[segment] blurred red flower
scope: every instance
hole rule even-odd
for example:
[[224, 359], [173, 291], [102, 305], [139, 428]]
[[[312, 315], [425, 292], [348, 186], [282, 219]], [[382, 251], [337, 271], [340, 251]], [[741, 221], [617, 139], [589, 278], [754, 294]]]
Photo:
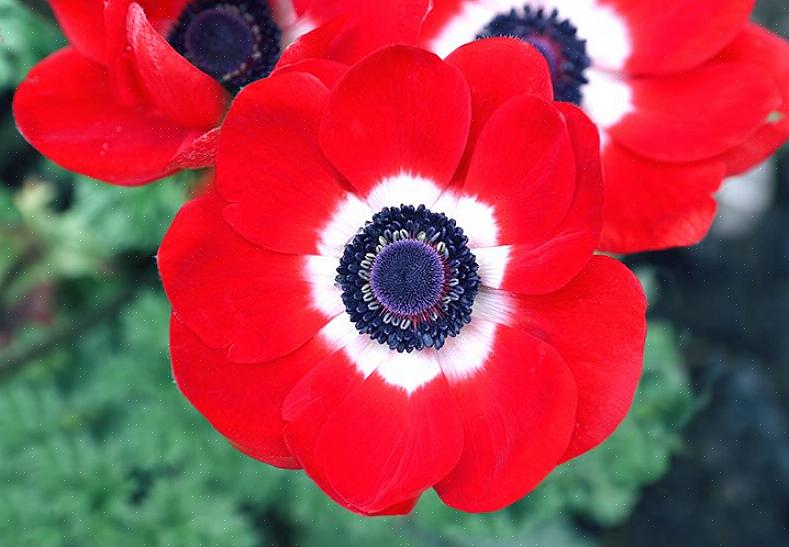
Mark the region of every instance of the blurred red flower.
[[[547, 59], [552, 72], [556, 99], [577, 103], [600, 128], [606, 189], [606, 201], [601, 247], [606, 251], [627, 252], [694, 244], [705, 236], [715, 215], [716, 205], [713, 195], [725, 177], [743, 172], [769, 157], [789, 136], [789, 43], [748, 21], [755, 0], [546, 0], [437, 0], [421, 31], [421, 45], [443, 55], [476, 38], [505, 35], [519, 38], [537, 47]], [[505, 61], [498, 69], [509, 70]]]

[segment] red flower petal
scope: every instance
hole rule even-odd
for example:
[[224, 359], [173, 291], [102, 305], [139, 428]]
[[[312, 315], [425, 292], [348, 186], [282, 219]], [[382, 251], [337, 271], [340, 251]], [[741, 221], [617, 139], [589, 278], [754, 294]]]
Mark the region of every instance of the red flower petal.
[[553, 101], [553, 91], [549, 69], [544, 57], [538, 50], [520, 40], [509, 38], [496, 38], [472, 42], [457, 49], [446, 58], [446, 62], [458, 67], [464, 75], [470, 88], [472, 104], [472, 115], [466, 155], [460, 171], [462, 176], [467, 170], [478, 137], [487, 121], [496, 109], [510, 99], [520, 95], [536, 95], [548, 101]]
[[418, 49], [404, 46], [391, 46], [371, 55], [350, 69], [331, 93], [321, 129], [320, 142], [327, 156], [361, 193], [365, 194], [383, 180], [403, 173], [424, 177], [443, 187], [449, 183], [465, 148], [470, 118], [470, 101], [468, 87], [460, 72], [434, 55]]
[[758, 66], [767, 74], [773, 77], [782, 98], [782, 102], [769, 117], [768, 121], [745, 143], [725, 153], [722, 159], [727, 163], [729, 174], [739, 174], [762, 162], [789, 139], [789, 41], [769, 32], [755, 24], [749, 23], [740, 34], [719, 56], [718, 60], [729, 61], [748, 62]]
[[603, 250], [618, 253], [626, 253], [691, 245], [700, 241], [707, 234], [715, 215], [717, 205], [712, 195], [719, 187], [726, 173], [726, 168], [722, 161], [716, 159], [689, 163], [662, 163], [641, 157], [614, 143], [609, 143], [603, 153], [606, 199], [604, 209], [604, 222], [600, 245]]
[[318, 144], [318, 130], [328, 91], [317, 79], [307, 74], [294, 73], [273, 76], [246, 87], [238, 96], [223, 126], [221, 148], [218, 161], [218, 189], [227, 200], [235, 203], [226, 208], [224, 215], [230, 224], [247, 238], [272, 250], [289, 253], [319, 254], [320, 231], [325, 227], [338, 203], [348, 192], [335, 170], [324, 158]]
[[570, 459], [594, 447], [610, 435], [625, 416], [631, 405], [641, 373], [646, 326], [645, 316], [646, 302], [639, 281], [624, 265], [610, 258], [597, 256], [593, 258], [584, 271], [560, 291], [544, 296], [519, 298], [522, 327], [528, 329], [557, 350], [569, 366], [578, 389], [577, 423], [573, 437], [562, 459]]
[[625, 67], [632, 73], [654, 74], [678, 71], [694, 67], [711, 58], [733, 40], [746, 22], [753, 8], [754, 0], [665, 0], [661, 2], [630, 0], [602, 0], [600, 4], [612, 6], [625, 21], [632, 41], [631, 53]]
[[609, 129], [610, 134], [621, 144], [646, 157], [669, 162], [694, 161], [711, 158], [739, 145], [754, 134], [765, 122], [769, 114], [780, 105], [781, 99], [770, 76], [766, 72], [746, 63], [715, 62], [690, 72], [662, 77], [635, 79], [628, 82], [632, 90], [633, 112]]
[[441, 374], [412, 393], [386, 383], [382, 377], [374, 373], [344, 400], [327, 420], [315, 448], [315, 457], [320, 460], [326, 477], [337, 493], [350, 504], [369, 512], [383, 511], [388, 507], [414, 498], [443, 478], [456, 464], [463, 448], [463, 428], [458, 417], [456, 405], [445, 379]]
[[483, 283], [489, 287], [530, 294], [548, 293], [562, 287], [580, 272], [589, 260], [599, 241], [602, 220], [603, 186], [597, 129], [579, 109], [569, 104], [561, 103], [556, 105], [564, 116], [576, 156], [577, 182], [570, 210], [556, 231], [545, 241], [537, 245], [517, 244], [500, 247], [475, 249]]
[[[463, 434], [454, 401], [445, 380], [436, 368], [437, 376], [410, 392], [388, 383], [380, 373], [374, 372], [366, 378], [351, 362], [346, 349], [335, 354], [313, 370], [293, 391], [286, 401], [283, 414], [287, 422], [286, 438], [306, 470], [326, 492], [344, 505], [358, 512], [371, 513], [402, 511], [411, 507], [415, 498], [445, 475], [456, 463], [463, 445]], [[390, 359], [415, 359], [418, 357], [393, 354]]]
[[554, 105], [534, 96], [523, 96], [508, 101], [492, 115], [480, 134], [462, 192], [471, 196], [479, 196], [485, 203], [493, 206], [498, 229], [497, 242], [501, 245], [516, 243], [538, 245], [548, 241], [568, 212], [576, 185], [575, 159], [565, 119]]
[[205, 160], [214, 154], [203, 146], [212, 142], [205, 132], [176, 125], [143, 106], [131, 107], [120, 103], [115, 97], [106, 68], [89, 61], [69, 46], [53, 54], [35, 66], [17, 91], [14, 101], [14, 115], [20, 131], [36, 149], [65, 168], [116, 184], [133, 185], [163, 177], [181, 168], [206, 166]]
[[199, 70], [172, 48], [162, 35], [157, 32], [149, 23], [141, 7], [136, 4], [131, 4], [128, 14], [128, 39], [132, 47], [139, 78], [151, 103], [167, 117], [179, 125], [196, 128], [212, 128], [219, 124], [230, 98], [228, 93], [216, 80]]
[[217, 430], [242, 451], [252, 457], [278, 467], [299, 468], [298, 462], [291, 454], [282, 437], [283, 421], [281, 417], [281, 404], [293, 386], [314, 364], [332, 351], [318, 336], [294, 352], [271, 362], [258, 364], [238, 364], [229, 360], [224, 351], [209, 348], [181, 322], [172, 318], [170, 339], [173, 373], [180, 390]]
[[194, 200], [183, 207], [166, 235], [158, 254], [158, 261], [163, 283], [176, 315], [208, 345], [215, 348], [227, 348], [230, 360], [240, 363], [266, 362], [294, 351], [314, 336], [317, 331], [343, 310], [339, 298], [336, 313], [331, 314], [321, 311], [312, 296], [305, 257], [272, 253], [250, 243], [232, 230], [222, 218], [221, 212], [224, 202], [212, 194]]
[[399, 0], [395, 3], [365, 0], [323, 0], [309, 4], [307, 11], [308, 16], [320, 21], [327, 21], [338, 16], [346, 17], [346, 24], [341, 35], [331, 48], [331, 58], [346, 63], [353, 63], [377, 49], [392, 44], [416, 44], [421, 24], [430, 8], [431, 0]]
[[342, 75], [344, 75], [348, 68], [345, 64], [327, 59], [313, 58], [282, 66], [274, 71], [271, 76], [297, 72], [306, 73], [310, 74], [316, 77], [329, 89], [333, 88], [336, 83]]
[[[528, 493], [557, 465], [569, 442], [575, 423], [577, 393], [573, 378], [566, 364], [553, 348], [525, 333], [499, 325], [496, 334], [495, 345], [482, 370], [463, 380], [452, 380], [451, 388], [458, 405], [465, 434], [465, 444], [460, 461], [448, 476], [436, 486], [436, 491], [445, 503], [457, 509], [473, 512], [494, 511], [513, 503]], [[439, 360], [448, 358], [439, 353]]]
[[61, 28], [72, 46], [83, 55], [98, 63], [104, 63], [106, 58], [105, 49], [104, 4], [103, 0], [85, 0], [81, 1], [67, 0], [50, 0], [50, 5], [56, 17]]

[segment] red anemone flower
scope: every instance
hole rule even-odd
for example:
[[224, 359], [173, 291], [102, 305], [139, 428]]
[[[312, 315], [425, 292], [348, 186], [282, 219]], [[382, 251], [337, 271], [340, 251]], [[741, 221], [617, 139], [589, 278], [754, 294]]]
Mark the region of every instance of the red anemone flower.
[[[338, 11], [314, 10], [309, 0], [81, 0], [49, 0], [52, 8], [70, 43], [34, 67], [15, 95], [14, 114], [21, 133], [43, 154], [66, 168], [115, 184], [136, 185], [160, 178], [180, 169], [210, 166], [214, 161], [218, 127], [225, 114], [233, 93], [243, 86], [265, 76], [286, 62], [297, 62], [335, 35], [319, 28], [305, 36], [305, 45], [290, 53], [287, 45]], [[377, 33], [358, 33], [348, 21], [346, 38], [357, 52], [367, 52], [391, 41], [414, 41], [417, 21], [406, 25], [396, 14], [381, 23]], [[322, 74], [337, 74], [340, 67], [325, 61], [313, 67]], [[363, 16], [376, 19], [374, 9], [368, 9]], [[350, 50], [337, 43], [338, 54]]]
[[630, 406], [640, 374], [645, 330], [645, 302], [639, 283], [626, 267], [611, 258], [593, 255], [601, 225], [602, 181], [597, 130], [576, 106], [553, 102], [549, 73], [540, 53], [515, 39], [479, 41], [460, 48], [443, 61], [430, 52], [404, 45], [385, 47], [353, 65], [331, 90], [312, 75], [296, 72], [279, 74], [245, 88], [234, 102], [220, 136], [215, 192], [188, 203], [177, 216], [157, 256], [165, 289], [172, 303], [171, 348], [175, 380], [190, 402], [241, 451], [270, 465], [303, 469], [333, 500], [362, 515], [410, 512], [422, 492], [432, 487], [449, 506], [468, 511], [494, 511], [514, 502], [534, 488], [555, 466], [596, 446], [614, 430]]
[[468, 41], [493, 36], [513, 36], [537, 46], [550, 63], [556, 100], [578, 103], [600, 129], [606, 196], [601, 248], [612, 252], [628, 252], [693, 244], [705, 237], [717, 209], [713, 195], [724, 178], [751, 168], [773, 153], [789, 137], [789, 43], [748, 21], [755, 0], [434, 0], [434, 6], [421, 30], [421, 44], [443, 56]]

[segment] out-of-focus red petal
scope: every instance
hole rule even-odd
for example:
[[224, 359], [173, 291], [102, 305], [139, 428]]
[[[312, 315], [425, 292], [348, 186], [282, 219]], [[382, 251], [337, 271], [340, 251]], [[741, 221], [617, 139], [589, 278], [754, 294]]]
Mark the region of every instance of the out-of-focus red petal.
[[483, 368], [464, 379], [452, 381], [451, 388], [457, 402], [465, 435], [465, 445], [459, 463], [446, 478], [437, 484], [436, 491], [445, 503], [457, 509], [472, 512], [495, 511], [515, 502], [534, 488], [559, 462], [568, 445], [575, 423], [577, 394], [574, 380], [566, 364], [554, 349], [529, 334], [508, 327], [498, 326], [493, 348]]
[[632, 90], [632, 112], [607, 130], [620, 144], [645, 157], [669, 162], [696, 161], [714, 157], [744, 142], [763, 126], [770, 113], [780, 106], [781, 100], [771, 76], [767, 72], [747, 63], [737, 62], [713, 62], [692, 71], [664, 76], [632, 79], [627, 82]]
[[309, 74], [293, 73], [273, 76], [248, 86], [239, 94], [223, 126], [218, 166], [218, 190], [232, 204], [225, 209], [224, 216], [233, 227], [249, 239], [275, 251], [290, 253], [320, 254], [321, 231], [325, 228], [338, 204], [348, 192], [335, 170], [322, 155], [318, 142], [318, 130], [328, 91], [322, 83]]
[[789, 41], [768, 31], [753, 23], [749, 23], [732, 43], [717, 58], [723, 61], [749, 62], [759, 67], [772, 77], [782, 97], [782, 102], [769, 116], [767, 122], [749, 139], [743, 144], [725, 153], [722, 157], [728, 167], [728, 174], [739, 174], [761, 163], [789, 139]]
[[115, 96], [106, 68], [92, 62], [68, 46], [53, 54], [35, 66], [19, 87], [14, 100], [14, 115], [20, 131], [31, 144], [49, 158], [68, 169], [115, 184], [130, 185], [141, 184], [167, 175], [181, 168], [206, 166], [213, 155], [211, 132], [179, 126], [143, 105], [131, 106], [120, 103]]
[[[164, 287], [172, 304], [175, 315], [212, 348], [227, 348], [229, 360], [241, 363], [266, 362], [295, 351], [309, 340], [335, 315], [323, 313], [313, 300], [305, 257], [273, 253], [252, 244], [231, 229], [220, 214], [226, 202], [210, 194], [191, 201], [181, 209], [164, 239], [158, 254], [158, 263]], [[337, 315], [343, 310], [338, 304]]]
[[83, 55], [98, 63], [106, 63], [104, 16], [104, 0], [50, 0], [49, 3], [56, 17], [61, 28], [72, 46]]
[[218, 125], [230, 99], [228, 92], [213, 78], [199, 70], [171, 47], [164, 38], [149, 23], [142, 8], [137, 4], [132, 4], [129, 9], [127, 25], [129, 38], [140, 81], [150, 102], [166, 116], [181, 126], [195, 128], [211, 128]]
[[710, 59], [732, 41], [746, 23], [754, 5], [754, 0], [667, 0], [660, 2], [649, 0], [601, 0], [600, 5], [611, 6], [626, 24], [631, 42], [631, 51], [625, 68], [632, 73], [654, 74], [674, 72], [692, 68]]
[[617, 261], [607, 257], [598, 256], [593, 258], [581, 274], [559, 291], [543, 296], [519, 297], [520, 328], [528, 330], [558, 351], [571, 370], [577, 386], [578, 407], [573, 437], [562, 458], [568, 460], [596, 446], [611, 434], [625, 416], [631, 405], [641, 373], [646, 329], [645, 311], [646, 301], [638, 280], [627, 268]]
[[713, 195], [720, 185], [726, 173], [725, 163], [717, 159], [696, 162], [676, 163], [659, 162], [641, 157], [614, 143], [609, 143], [603, 152], [603, 164], [605, 175], [605, 191], [604, 220], [600, 246], [602, 250], [618, 253], [627, 253], [692, 245], [700, 241], [707, 233], [715, 216], [716, 204]]
[[399, 0], [395, 2], [387, 2], [364, 0], [322, 0], [311, 3], [306, 9], [307, 16], [320, 21], [328, 21], [335, 17], [345, 17], [346, 24], [338, 38], [332, 45], [330, 52], [331, 58], [346, 63], [354, 63], [366, 55], [384, 46], [392, 44], [401, 44], [416, 45], [422, 23], [426, 16], [431, 4], [431, 0]]
[[402, 174], [424, 177], [441, 187], [449, 184], [465, 148], [470, 118], [470, 100], [468, 87], [461, 73], [431, 53], [407, 46], [391, 46], [371, 55], [351, 68], [331, 92], [321, 128], [320, 141], [325, 154], [363, 196], [384, 179]]

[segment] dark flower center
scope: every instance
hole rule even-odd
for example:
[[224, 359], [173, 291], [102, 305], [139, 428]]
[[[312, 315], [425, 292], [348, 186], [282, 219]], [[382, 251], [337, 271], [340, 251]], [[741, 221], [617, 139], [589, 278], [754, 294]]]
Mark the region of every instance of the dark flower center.
[[477, 35], [477, 39], [492, 37], [512, 37], [519, 38], [531, 44], [541, 52], [548, 62], [551, 71], [555, 100], [580, 104], [583, 98], [582, 88], [588, 81], [584, 75], [591, 62], [586, 52], [586, 42], [577, 37], [577, 30], [569, 21], [560, 19], [557, 10], [553, 9], [548, 13], [542, 8], [534, 9], [526, 5], [522, 10], [512, 10], [507, 14], [496, 15]]
[[267, 2], [258, 0], [194, 0], [186, 5], [169, 35], [168, 40], [174, 48], [197, 67], [213, 77], [229, 88], [234, 90], [268, 75], [273, 69], [281, 53], [281, 31], [275, 22]]
[[454, 220], [425, 208], [404, 205], [400, 207], [385, 208], [374, 216], [346, 247], [338, 268], [336, 281], [342, 290], [342, 298], [347, 312], [359, 332], [399, 352], [443, 347], [447, 337], [456, 336], [471, 319], [472, 306], [480, 286], [477, 262], [467, 245], [468, 240]]

